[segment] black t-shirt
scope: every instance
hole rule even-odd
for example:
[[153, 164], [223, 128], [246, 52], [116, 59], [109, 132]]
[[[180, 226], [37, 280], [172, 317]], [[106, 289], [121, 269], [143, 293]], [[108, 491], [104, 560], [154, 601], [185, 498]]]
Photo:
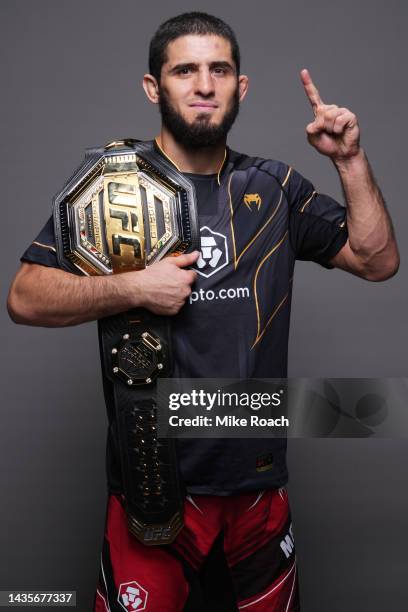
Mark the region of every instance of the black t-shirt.
[[[195, 266], [197, 277], [192, 294], [178, 314], [171, 318], [175, 378], [279, 378], [287, 376], [287, 357], [291, 296], [295, 259], [312, 260], [328, 268], [332, 267], [329, 262], [347, 241], [346, 209], [328, 196], [317, 193], [313, 185], [292, 168], [281, 162], [242, 155], [227, 148], [227, 158], [219, 175], [199, 175], [186, 173], [196, 187], [201, 240], [201, 255]], [[224, 495], [265, 488], [277, 488], [287, 483], [286, 439], [184, 439], [178, 441], [181, 472], [189, 493]], [[58, 268], [53, 225], [51, 217], [36, 239], [20, 259]], [[120, 490], [120, 476], [113, 443], [108, 444], [108, 478], [110, 491]], [[257, 470], [258, 457], [269, 456], [269, 469]]]

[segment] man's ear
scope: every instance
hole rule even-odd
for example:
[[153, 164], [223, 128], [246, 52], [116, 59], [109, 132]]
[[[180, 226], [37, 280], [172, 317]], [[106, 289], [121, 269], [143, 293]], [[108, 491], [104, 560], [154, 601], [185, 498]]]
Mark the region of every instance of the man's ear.
[[240, 75], [238, 79], [239, 87], [239, 98], [240, 102], [244, 99], [246, 95], [248, 90], [249, 82], [248, 76], [244, 75]]
[[153, 75], [149, 74], [145, 74], [143, 78], [143, 87], [146, 94], [149, 100], [154, 104], [158, 104], [159, 100], [159, 86], [156, 79]]

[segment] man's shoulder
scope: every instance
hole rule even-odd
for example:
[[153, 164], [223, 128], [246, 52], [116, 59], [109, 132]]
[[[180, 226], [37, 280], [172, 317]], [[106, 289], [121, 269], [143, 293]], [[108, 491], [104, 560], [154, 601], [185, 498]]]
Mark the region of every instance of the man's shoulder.
[[275, 179], [280, 183], [283, 183], [292, 169], [289, 164], [277, 159], [260, 157], [261, 156], [250, 155], [229, 149], [229, 157], [232, 163], [234, 171], [252, 172], [267, 176], [268, 175]]

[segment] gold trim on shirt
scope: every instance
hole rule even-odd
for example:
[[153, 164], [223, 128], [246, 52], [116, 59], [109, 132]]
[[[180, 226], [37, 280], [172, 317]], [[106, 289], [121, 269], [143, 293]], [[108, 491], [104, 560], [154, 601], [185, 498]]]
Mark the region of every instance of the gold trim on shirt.
[[300, 210], [301, 213], [303, 213], [306, 207], [317, 193], [318, 192], [314, 191], [312, 193], [303, 205], [301, 209]]
[[256, 285], [259, 272], [262, 266], [265, 262], [272, 254], [278, 250], [288, 236], [288, 229], [280, 240], [274, 246], [265, 256], [261, 261], [258, 266], [255, 274], [253, 284], [253, 288], [255, 299], [256, 310], [257, 316], [257, 335], [251, 349], [252, 350], [262, 337], [265, 333], [266, 329], [288, 296], [289, 291], [283, 299], [274, 310], [271, 316], [267, 322], [261, 333], [260, 328], [260, 321], [259, 304]]
[[159, 137], [155, 137], [155, 141], [158, 147], [162, 153], [176, 168], [179, 172], [181, 172], [180, 168], [178, 166], [165, 152], [159, 143], [158, 138]]
[[34, 244], [40, 247], [45, 248], [51, 250], [56, 253], [56, 249], [51, 245], [44, 244], [37, 241], [33, 241], [32, 245], [33, 244]]
[[282, 184], [282, 187], [284, 187], [288, 181], [288, 180], [293, 168], [290, 166], [288, 170], [287, 174]]

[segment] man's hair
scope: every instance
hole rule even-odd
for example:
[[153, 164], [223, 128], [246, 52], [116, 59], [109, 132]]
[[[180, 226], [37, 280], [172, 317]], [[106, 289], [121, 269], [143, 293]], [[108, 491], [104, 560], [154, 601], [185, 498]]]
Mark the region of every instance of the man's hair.
[[231, 52], [238, 76], [240, 73], [240, 53], [238, 44], [234, 33], [231, 27], [219, 18], [202, 12], [187, 12], [174, 17], [161, 24], [151, 40], [149, 51], [149, 71], [160, 83], [160, 78], [162, 66], [167, 60], [166, 52], [168, 44], [179, 37], [192, 34], [199, 35], [207, 35], [209, 34], [221, 36], [229, 41], [231, 46]]

